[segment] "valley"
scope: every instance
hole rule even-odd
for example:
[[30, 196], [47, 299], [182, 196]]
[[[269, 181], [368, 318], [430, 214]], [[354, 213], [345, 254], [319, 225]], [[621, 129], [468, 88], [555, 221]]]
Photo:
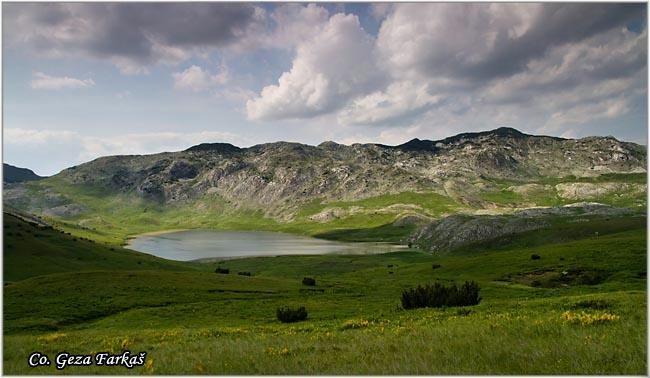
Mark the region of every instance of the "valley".
[[[399, 146], [322, 143], [318, 147], [282, 142], [241, 148], [226, 144], [202, 144], [180, 152], [101, 158], [38, 180], [4, 183], [4, 374], [283, 374], [397, 374], [645, 374], [647, 370], [647, 184], [645, 147], [607, 137], [593, 137], [576, 140], [523, 134], [514, 129], [502, 128], [486, 132], [461, 134], [438, 141], [414, 140]], [[399, 250], [373, 254], [324, 254], [175, 261], [124, 248], [130, 238], [146, 232], [189, 230], [271, 231], [345, 242], [377, 242], [399, 244]], [[448, 284], [474, 280], [480, 287], [480, 302], [474, 306], [404, 309], [399, 299], [405, 290], [430, 283]], [[147, 352], [145, 364], [134, 368], [72, 365], [60, 372], [53, 366], [29, 367], [25, 360], [35, 349], [53, 358], [60, 350], [75, 354]], [[280, 323], [275, 310], [285, 307], [306, 307], [307, 319], [293, 323]]]

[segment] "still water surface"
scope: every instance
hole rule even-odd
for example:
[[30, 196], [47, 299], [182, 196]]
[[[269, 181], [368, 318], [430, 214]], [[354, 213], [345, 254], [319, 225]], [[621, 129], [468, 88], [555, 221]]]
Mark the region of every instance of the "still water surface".
[[369, 254], [391, 252], [405, 247], [386, 243], [355, 243], [331, 241], [303, 236], [272, 232], [242, 231], [190, 230], [171, 232], [162, 234], [138, 236], [130, 241], [127, 248], [172, 260], [185, 261], [204, 259], [215, 259], [239, 257], [260, 256], [296, 255], [339, 254]]

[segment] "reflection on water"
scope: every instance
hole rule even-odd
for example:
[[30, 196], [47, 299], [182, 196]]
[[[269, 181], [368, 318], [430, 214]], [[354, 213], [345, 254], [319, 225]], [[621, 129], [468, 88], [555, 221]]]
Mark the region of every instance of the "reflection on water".
[[357, 243], [339, 242], [281, 233], [250, 231], [230, 231], [192, 230], [153, 235], [142, 235], [131, 240], [127, 248], [172, 260], [184, 261], [204, 259], [257, 256], [298, 255], [310, 255], [335, 253], [340, 254], [370, 254], [391, 252], [405, 247], [386, 243]]

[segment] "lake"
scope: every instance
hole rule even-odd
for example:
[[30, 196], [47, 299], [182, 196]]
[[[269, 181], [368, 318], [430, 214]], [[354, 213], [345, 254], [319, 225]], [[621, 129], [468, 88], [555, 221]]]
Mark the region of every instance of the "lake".
[[296, 255], [342, 254], [369, 254], [384, 253], [404, 249], [404, 246], [387, 243], [357, 243], [332, 241], [303, 236], [282, 233], [251, 231], [190, 230], [156, 234], [141, 235], [131, 239], [126, 247], [141, 252], [167, 259], [181, 261], [222, 259], [240, 257], [263, 256]]

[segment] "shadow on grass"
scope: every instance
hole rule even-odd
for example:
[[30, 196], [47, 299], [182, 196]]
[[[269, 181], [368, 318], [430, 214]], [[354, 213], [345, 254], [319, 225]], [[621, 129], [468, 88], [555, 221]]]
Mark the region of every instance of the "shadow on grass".
[[331, 240], [357, 242], [388, 242], [397, 243], [407, 238], [410, 234], [416, 230], [417, 226], [415, 225], [394, 226], [393, 224], [385, 224], [380, 226], [370, 228], [348, 229], [341, 229], [333, 230], [316, 234], [314, 236], [319, 238]]

